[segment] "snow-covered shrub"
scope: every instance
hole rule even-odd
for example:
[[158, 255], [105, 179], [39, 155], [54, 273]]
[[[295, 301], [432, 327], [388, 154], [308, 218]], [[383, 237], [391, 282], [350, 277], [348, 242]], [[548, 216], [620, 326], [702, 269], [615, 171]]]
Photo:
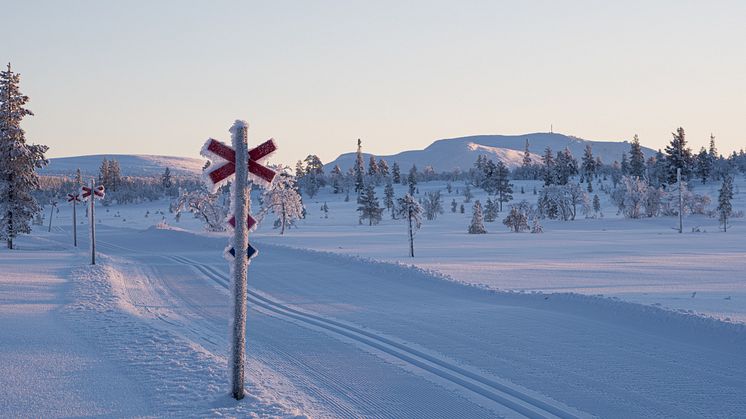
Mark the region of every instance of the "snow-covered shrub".
[[516, 232], [529, 231], [528, 219], [527, 215], [516, 206], [512, 206], [507, 216], [503, 221], [503, 222], [511, 231]]
[[566, 221], [576, 219], [578, 204], [584, 207], [589, 206], [588, 195], [579, 184], [567, 184], [565, 185], [549, 185], [544, 187], [539, 195], [537, 203], [538, 213], [542, 218], [559, 219]]

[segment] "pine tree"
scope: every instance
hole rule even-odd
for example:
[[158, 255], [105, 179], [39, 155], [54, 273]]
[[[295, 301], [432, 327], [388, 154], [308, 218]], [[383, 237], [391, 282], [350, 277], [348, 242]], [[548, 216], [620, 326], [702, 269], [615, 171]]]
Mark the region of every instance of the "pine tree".
[[465, 185], [467, 186], [464, 189], [464, 194], [463, 192], [464, 199], [464, 203], [470, 203], [473, 196], [469, 185]]
[[110, 170], [109, 161], [104, 157], [100, 166], [99, 170], [98, 183], [104, 186], [106, 190], [110, 189]]
[[163, 188], [167, 190], [171, 188], [173, 185], [172, 177], [171, 173], [170, 168], [167, 167], [164, 171], [164, 172], [161, 178], [161, 184]]
[[497, 204], [488, 197], [485, 205], [483, 214], [485, 222], [494, 222], [497, 217], [498, 212], [498, 208]]
[[400, 184], [402, 181], [401, 177], [400, 168], [397, 162], [394, 162], [394, 163], [392, 167], [392, 177], [393, 183], [398, 184]]
[[407, 194], [402, 198], [398, 199], [398, 209], [397, 211], [399, 215], [408, 220], [408, 229], [410, 249], [410, 257], [414, 257], [414, 244], [413, 240], [415, 233], [421, 226], [421, 220], [422, 208], [418, 202], [409, 194]]
[[379, 170], [378, 165], [374, 156], [371, 155], [369, 159], [369, 163], [367, 175], [370, 179], [376, 183], [378, 182], [379, 178]]
[[592, 151], [592, 148], [590, 144], [586, 144], [584, 151], [584, 154], [582, 158], [582, 162], [581, 166], [582, 170], [582, 174], [587, 178], [592, 178], [596, 172], [595, 161]]
[[564, 185], [568, 183], [570, 178], [578, 173], [578, 166], [577, 162], [572, 155], [569, 148], [565, 148], [562, 152], [558, 152], [554, 165], [554, 179], [556, 184], [560, 185]]
[[82, 188], [83, 184], [82, 174], [80, 169], [79, 167], [76, 171], [74, 179], [75, 187], [76, 190], [80, 190]]
[[456, 213], [457, 211], [458, 205], [455, 199], [456, 198], [454, 198], [451, 203], [451, 209], [452, 213]]
[[380, 159], [378, 162], [378, 172], [380, 177], [384, 179], [386, 179], [390, 176], [390, 172], [388, 164], [384, 159]]
[[529, 141], [530, 140], [526, 139], [525, 144], [524, 153], [522, 161], [522, 167], [527, 171], [531, 169], [532, 161], [532, 160], [529, 149]]
[[503, 203], [509, 202], [513, 198], [512, 195], [513, 191], [512, 186], [509, 182], [509, 170], [505, 164], [499, 160], [496, 166], [496, 189], [499, 205], [499, 210], [502, 211]]
[[396, 219], [395, 203], [394, 198], [394, 188], [391, 179], [389, 179], [385, 187], [384, 192], [384, 203], [386, 208], [390, 210], [392, 219]]
[[43, 167], [48, 163], [43, 154], [49, 149], [43, 145], [26, 144], [25, 131], [20, 127], [23, 117], [34, 114], [23, 106], [28, 102], [28, 98], [19, 91], [20, 75], [12, 71], [10, 63], [5, 71], [0, 72], [0, 239], [6, 239], [8, 249], [13, 249], [13, 240], [20, 234], [27, 234], [31, 232], [30, 224], [35, 214], [42, 210], [31, 193], [39, 188], [39, 178], [35, 170]]
[[356, 156], [356, 160], [354, 168], [355, 184], [355, 193], [360, 194], [365, 187], [364, 172], [364, 163], [362, 153], [361, 141], [362, 140], [358, 139], [358, 144]]
[[342, 171], [339, 165], [335, 165], [335, 166], [332, 170], [331, 175], [332, 189], [334, 194], [340, 193], [343, 189], [343, 176]]
[[111, 160], [109, 163], [109, 182], [110, 184], [108, 189], [112, 191], [117, 191], [121, 182], [121, 172], [119, 162], [116, 160]]
[[628, 158], [626, 153], [623, 153], [622, 156], [620, 167], [621, 173], [624, 177], [625, 176], [629, 175], [630, 171], [630, 166]]
[[595, 193], [593, 200], [593, 204], [592, 202], [594, 212], [597, 216], [602, 215], [601, 212], [601, 205], [599, 196]]
[[630, 145], [630, 151], [629, 174], [634, 177], [643, 178], [645, 174], [645, 160], [639, 140], [638, 134], [635, 134], [632, 141]]
[[713, 162], [711, 159], [709, 154], [705, 148], [702, 146], [699, 153], [696, 157], [695, 172], [696, 176], [700, 178], [703, 184], [705, 184], [710, 176], [713, 168]]
[[547, 146], [544, 155], [542, 156], [543, 170], [543, 179], [545, 185], [551, 185], [556, 183], [555, 176], [555, 163], [551, 147]]
[[461, 204], [459, 208], [459, 212], [462, 214], [466, 213], [465, 212], [465, 208], [463, 204]]
[[692, 160], [691, 151], [687, 146], [684, 129], [680, 127], [677, 132], [672, 134], [673, 137], [670, 143], [665, 149], [666, 177], [667, 183], [671, 185], [675, 184], [677, 180], [677, 169], [681, 169], [682, 180], [689, 180], [691, 173], [691, 162]]
[[366, 187], [363, 195], [361, 195], [360, 202], [358, 209], [360, 213], [360, 222], [366, 218], [369, 222], [369, 226], [377, 224], [381, 221], [382, 217], [383, 208], [379, 207], [379, 202], [375, 195], [375, 191], [373, 185], [368, 184]]
[[480, 201], [476, 200], [473, 206], [473, 215], [471, 223], [469, 226], [468, 231], [469, 234], [483, 234], [487, 233], [487, 232], [484, 226], [484, 222], [482, 208]]
[[407, 179], [408, 189], [409, 187], [408, 192], [410, 195], [414, 195], [415, 193], [417, 182], [417, 169], [415, 165], [413, 165], [408, 175]]
[[723, 227], [723, 231], [727, 233], [728, 220], [732, 213], [733, 186], [733, 178], [730, 176], [725, 176], [720, 190], [719, 191], [718, 205], [717, 209], [720, 216], [720, 221]]

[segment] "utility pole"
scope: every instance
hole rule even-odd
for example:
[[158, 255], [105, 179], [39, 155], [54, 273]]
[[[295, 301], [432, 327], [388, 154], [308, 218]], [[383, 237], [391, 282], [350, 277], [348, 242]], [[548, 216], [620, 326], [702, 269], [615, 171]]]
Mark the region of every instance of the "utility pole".
[[[95, 218], [94, 209], [95, 195], [91, 192], [89, 199], [90, 203], [89, 214], [90, 236], [91, 266], [96, 264], [95, 226]], [[92, 177], [90, 185], [91, 191], [94, 189], [94, 180]]]

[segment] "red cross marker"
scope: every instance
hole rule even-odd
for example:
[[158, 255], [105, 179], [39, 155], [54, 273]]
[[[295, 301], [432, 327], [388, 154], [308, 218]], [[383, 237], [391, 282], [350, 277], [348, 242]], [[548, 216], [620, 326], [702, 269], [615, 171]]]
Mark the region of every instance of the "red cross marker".
[[90, 197], [92, 192], [93, 193], [95, 197], [102, 198], [103, 198], [105, 194], [104, 189], [105, 191], [104, 186], [100, 185], [100, 186], [93, 188], [93, 190], [89, 187], [83, 186], [82, 189], [83, 190], [82, 197], [85, 199]]
[[[208, 139], [203, 148], [201, 154], [208, 158], [216, 157], [226, 162], [221, 165], [217, 165], [213, 168], [208, 168], [206, 172], [207, 177], [213, 188], [230, 177], [235, 173], [235, 152], [233, 148], [223, 143], [213, 139]], [[248, 166], [249, 172], [256, 179], [264, 183], [271, 183], [275, 176], [276, 172], [258, 163], [267, 157], [277, 149], [273, 139], [270, 139], [249, 151], [249, 159]]]
[[80, 194], [67, 194], [68, 197], [67, 201], [70, 202], [74, 202], [72, 201], [79, 202], [80, 202]]

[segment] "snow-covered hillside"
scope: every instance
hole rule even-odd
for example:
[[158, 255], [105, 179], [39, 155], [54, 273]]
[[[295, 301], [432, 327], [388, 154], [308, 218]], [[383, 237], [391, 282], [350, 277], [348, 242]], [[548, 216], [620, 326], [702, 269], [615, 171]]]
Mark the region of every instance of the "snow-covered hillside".
[[199, 176], [204, 163], [203, 159], [169, 156], [143, 155], [102, 154], [98, 155], [75, 156], [50, 159], [49, 165], [39, 172], [44, 175], [53, 175], [72, 176], [79, 167], [84, 175], [93, 175], [98, 173], [102, 160], [117, 160], [120, 165], [121, 174], [127, 176], [150, 176], [162, 174], [167, 166], [174, 175]]
[[[536, 162], [547, 146], [556, 152], [567, 147], [578, 159], [582, 154], [587, 143], [593, 147], [593, 153], [607, 163], [621, 159], [622, 154], [629, 152], [629, 144], [625, 141], [612, 142], [606, 141], [590, 141], [555, 133], [535, 133], [514, 136], [504, 135], [482, 135], [439, 140], [422, 150], [405, 151], [394, 155], [384, 156], [375, 156], [387, 160], [389, 164], [396, 162], [405, 169], [415, 165], [420, 168], [432, 166], [436, 172], [449, 171], [459, 167], [463, 172], [472, 167], [478, 156], [483, 154], [493, 159], [499, 159], [513, 169], [521, 164], [526, 140], [529, 140], [531, 156]], [[341, 154], [337, 159], [326, 164], [327, 172], [337, 164], [345, 171], [354, 164], [355, 152]], [[651, 149], [643, 147], [646, 158], [656, 153]], [[371, 154], [365, 154], [366, 163]], [[364, 150], [367, 144], [363, 143]]]

